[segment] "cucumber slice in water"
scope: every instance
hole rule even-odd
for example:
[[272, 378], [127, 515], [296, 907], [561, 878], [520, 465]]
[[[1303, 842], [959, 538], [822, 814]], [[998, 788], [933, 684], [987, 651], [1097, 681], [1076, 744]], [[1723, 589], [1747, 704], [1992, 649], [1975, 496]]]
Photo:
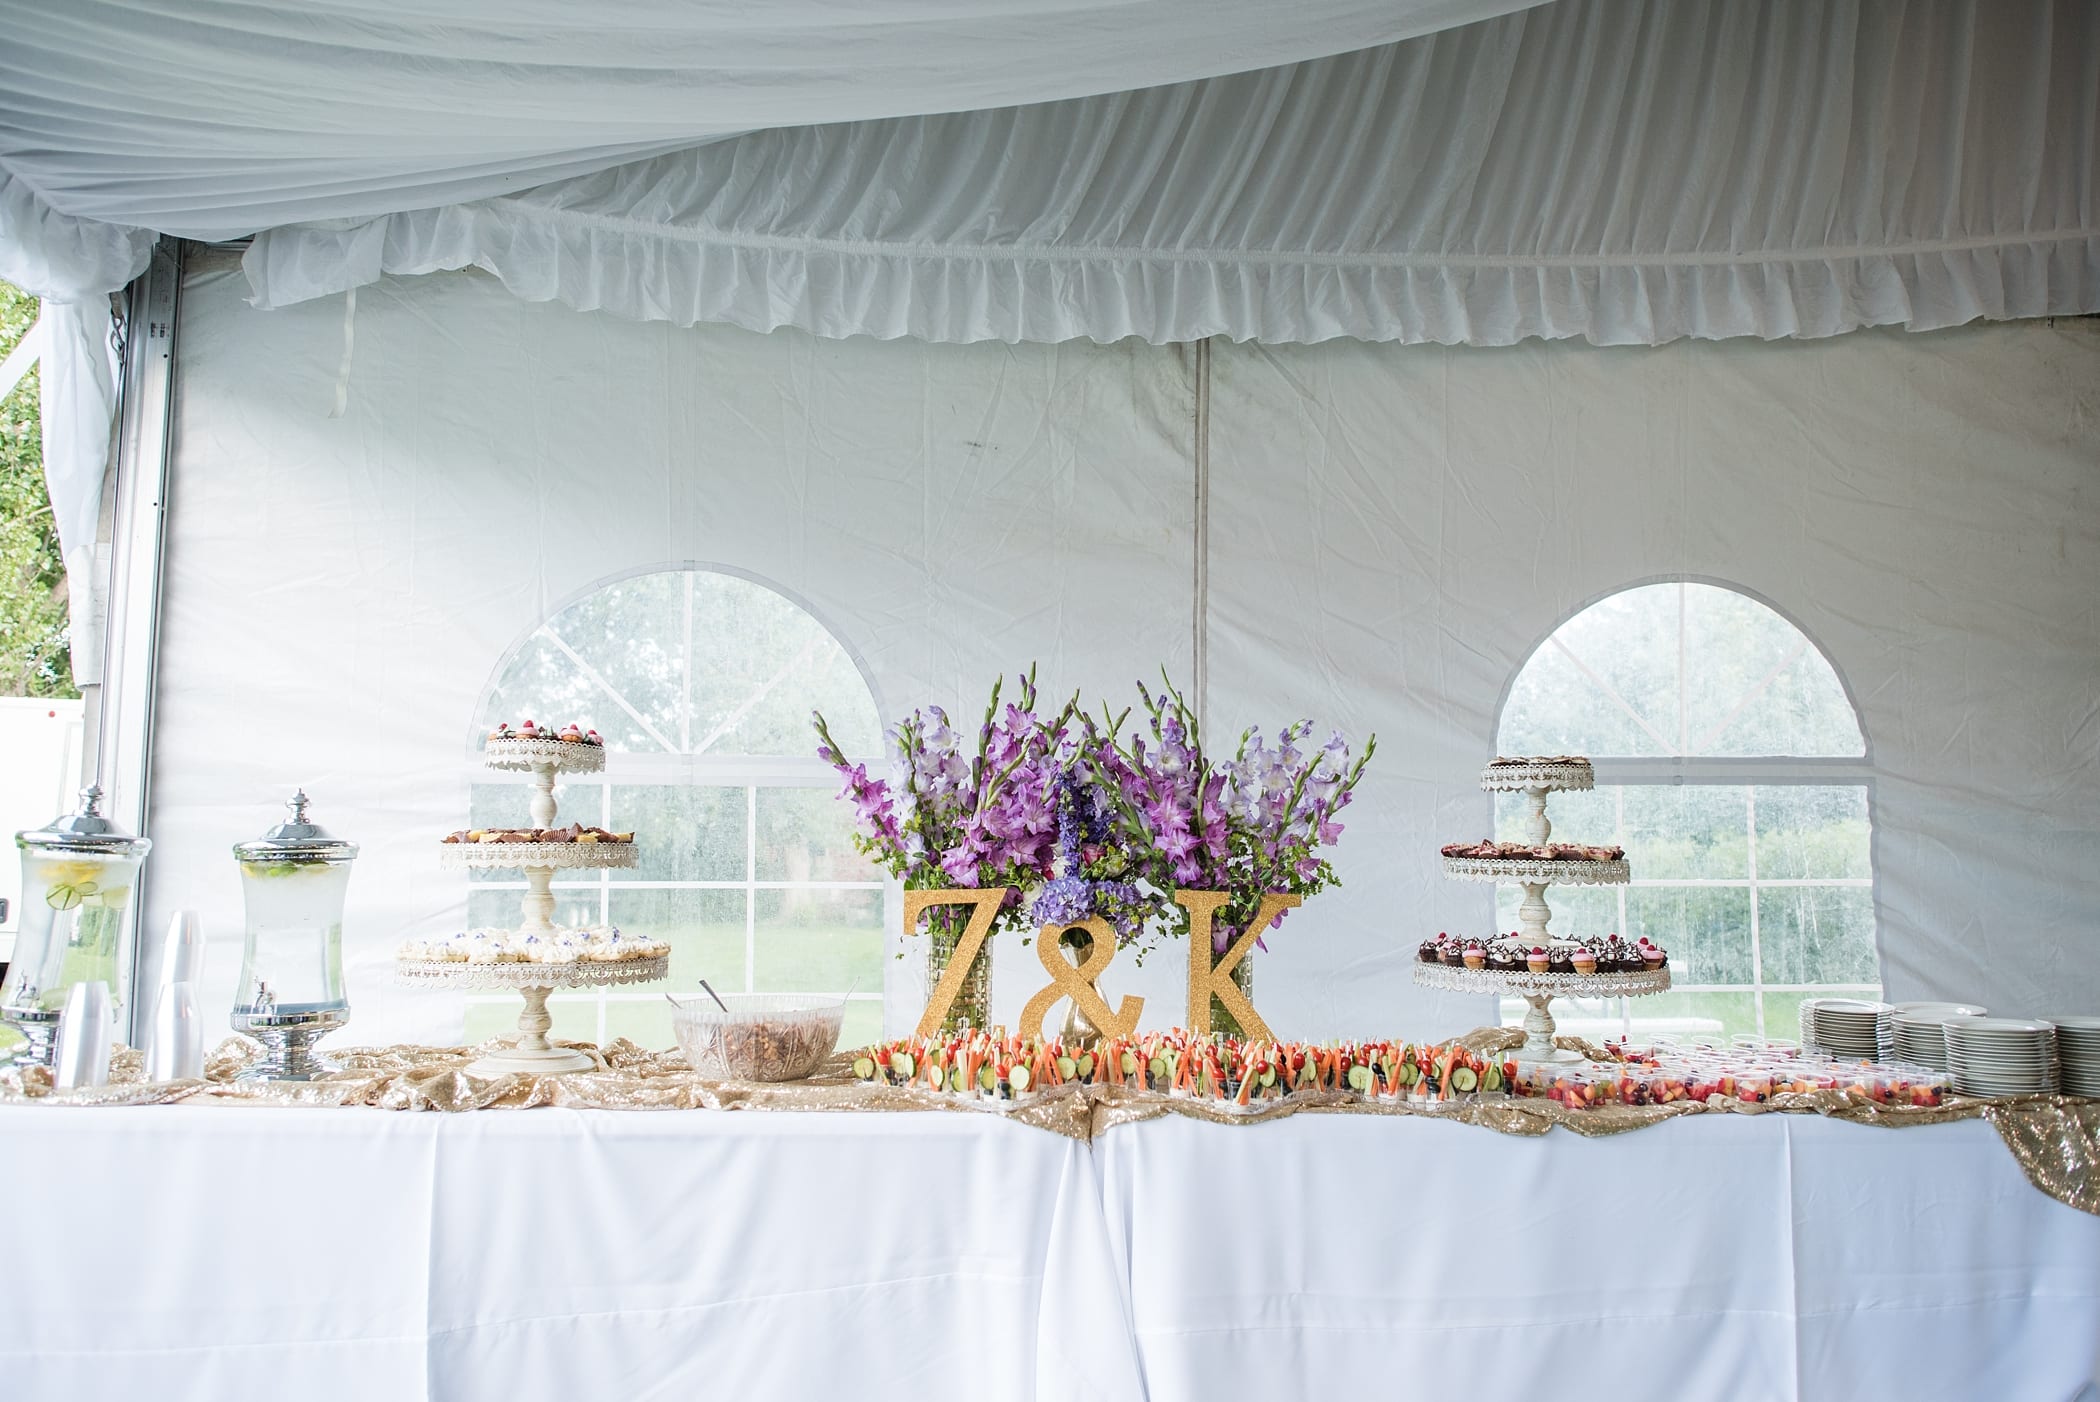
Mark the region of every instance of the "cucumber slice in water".
[[1359, 1064], [1350, 1067], [1347, 1076], [1349, 1087], [1359, 1093], [1366, 1093], [1371, 1089], [1372, 1075], [1370, 1068], [1365, 1065]]
[[864, 1081], [873, 1079], [875, 1068], [875, 1062], [869, 1057], [857, 1057], [853, 1063], [853, 1071], [856, 1078]]
[[1471, 1067], [1459, 1066], [1452, 1071], [1450, 1077], [1451, 1088], [1456, 1092], [1464, 1093], [1476, 1090], [1479, 1085], [1479, 1076]]

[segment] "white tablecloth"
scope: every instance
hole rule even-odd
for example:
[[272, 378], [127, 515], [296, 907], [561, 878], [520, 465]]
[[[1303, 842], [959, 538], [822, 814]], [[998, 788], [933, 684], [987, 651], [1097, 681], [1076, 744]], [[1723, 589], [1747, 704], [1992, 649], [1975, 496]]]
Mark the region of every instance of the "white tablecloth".
[[1090, 1399], [1424, 1399], [1643, 1402], [1647, 1399], [2054, 1402], [2079, 1396], [2100, 1374], [2100, 1221], [2036, 1192], [1986, 1124], [1883, 1130], [1796, 1116], [1697, 1117], [1594, 1142], [1561, 1132], [1530, 1141], [1428, 1119], [1303, 1115], [1263, 1126], [1214, 1126], [1173, 1117], [1109, 1130], [1091, 1147], [983, 1115], [528, 1111], [461, 1115], [208, 1107], [102, 1110], [15, 1107], [0, 1110], [0, 1396], [81, 1402], [285, 1397], [307, 1402], [591, 1402], [595, 1399]]
[[1114, 1293], [1094, 1166], [1087, 1146], [983, 1115], [619, 1113], [542, 1110], [462, 1115], [240, 1108], [62, 1109], [0, 1108], [0, 1397], [75, 1402], [219, 1402], [272, 1396], [314, 1402], [409, 1402], [413, 1399], [590, 1402], [594, 1399], [986, 1399], [1140, 1395], [1123, 1306]]
[[1895, 1131], [1795, 1115], [1691, 1117], [1596, 1141], [1561, 1132], [1528, 1141], [1422, 1118], [1301, 1115], [1266, 1127], [1216, 1126], [1175, 1117], [1109, 1131], [1094, 1146], [1151, 1402], [1364, 1398], [1596, 1402], [1794, 1402], [2058, 1402], [2100, 1396], [2100, 1222], [2032, 1188], [1994, 1131], [1981, 1121]]

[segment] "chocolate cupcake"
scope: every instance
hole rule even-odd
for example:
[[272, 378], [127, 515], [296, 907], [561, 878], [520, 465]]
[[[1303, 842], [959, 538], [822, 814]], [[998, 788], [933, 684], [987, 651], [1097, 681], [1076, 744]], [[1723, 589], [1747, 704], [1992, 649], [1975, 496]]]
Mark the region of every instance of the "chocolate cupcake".
[[1555, 973], [1573, 973], [1572, 952], [1570, 945], [1556, 942], [1548, 947], [1549, 971]]

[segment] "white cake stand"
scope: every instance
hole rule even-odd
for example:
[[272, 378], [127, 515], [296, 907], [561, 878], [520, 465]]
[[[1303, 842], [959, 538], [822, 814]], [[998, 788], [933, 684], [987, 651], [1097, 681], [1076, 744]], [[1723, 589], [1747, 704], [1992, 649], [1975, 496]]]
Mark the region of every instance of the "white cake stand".
[[[454, 987], [517, 988], [525, 995], [525, 1008], [519, 1020], [520, 1038], [515, 1048], [481, 1059], [468, 1068], [473, 1075], [554, 1074], [592, 1069], [597, 1063], [582, 1053], [550, 1046], [545, 1035], [551, 1024], [545, 1001], [553, 988], [609, 985], [648, 981], [666, 976], [668, 958], [614, 962], [585, 960], [564, 964], [471, 964], [460, 962], [402, 961], [402, 976], [442, 982]], [[632, 868], [638, 860], [634, 843], [575, 842], [509, 843], [443, 843], [445, 865], [473, 869], [522, 869], [529, 885], [522, 901], [523, 921], [517, 933], [551, 937], [555, 932], [551, 880], [555, 870]]]
[[595, 1069], [600, 1063], [588, 1054], [551, 1045], [546, 1035], [552, 1024], [546, 1001], [553, 989], [623, 985], [664, 979], [668, 971], [668, 955], [621, 961], [581, 960], [555, 964], [398, 960], [397, 973], [405, 982], [438, 985], [463, 991], [516, 990], [523, 994], [524, 1008], [519, 1019], [519, 1037], [514, 1045], [477, 1059], [466, 1068], [469, 1074], [482, 1077], [558, 1074]]
[[1519, 911], [1520, 925], [1527, 944], [1542, 945], [1547, 941], [1551, 911], [1543, 893], [1549, 885], [1626, 885], [1630, 880], [1630, 867], [1624, 859], [1601, 861], [1447, 857], [1443, 859], [1445, 875], [1450, 879], [1520, 885], [1527, 892]]
[[604, 746], [541, 737], [512, 739], [490, 739], [484, 742], [483, 763], [491, 769], [533, 773], [535, 793], [531, 801], [532, 822], [536, 828], [552, 828], [557, 811], [552, 787], [557, 774], [602, 772], [605, 766]]
[[1643, 996], [1663, 992], [1672, 985], [1669, 968], [1603, 974], [1545, 973], [1465, 968], [1415, 962], [1414, 981], [1424, 987], [1451, 992], [1522, 996], [1531, 1006], [1522, 1024], [1527, 1039], [1513, 1056], [1520, 1063], [1563, 1063], [1584, 1060], [1578, 1053], [1557, 1048], [1552, 1041], [1557, 1027], [1548, 1006], [1554, 997], [1602, 997]]
[[[1413, 980], [1420, 985], [1445, 991], [1523, 996], [1531, 1006], [1523, 1024], [1527, 1039], [1514, 1058], [1521, 1063], [1581, 1061], [1581, 1055], [1554, 1047], [1555, 1022], [1548, 1007], [1553, 997], [1641, 996], [1666, 991], [1670, 985], [1669, 969], [1601, 974], [1531, 973], [1527, 970], [1473, 970], [1416, 961]], [[1540, 947], [1549, 945], [1551, 911], [1544, 894], [1550, 885], [1624, 885], [1630, 881], [1630, 866], [1623, 858], [1605, 861], [1516, 858], [1444, 857], [1444, 873], [1450, 879], [1520, 885], [1526, 893], [1518, 915], [1525, 944]], [[1545, 847], [1553, 830], [1545, 809], [1549, 793], [1592, 790], [1595, 776], [1589, 763], [1543, 761], [1493, 765], [1482, 771], [1481, 786], [1489, 792], [1522, 792], [1530, 804], [1522, 838], [1529, 845]]]

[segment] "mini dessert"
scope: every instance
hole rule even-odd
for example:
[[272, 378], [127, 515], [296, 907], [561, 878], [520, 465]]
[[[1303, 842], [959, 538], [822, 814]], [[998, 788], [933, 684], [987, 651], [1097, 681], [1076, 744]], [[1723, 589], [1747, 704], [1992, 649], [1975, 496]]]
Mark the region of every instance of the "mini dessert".
[[1570, 954], [1573, 972], [1582, 975], [1590, 975], [1597, 972], [1598, 962], [1596, 953], [1587, 947], [1579, 947]]
[[1664, 950], [1652, 944], [1643, 936], [1638, 947], [1644, 969], [1650, 973], [1660, 969], [1665, 965], [1667, 956]]
[[603, 742], [595, 730], [588, 730], [571, 723], [558, 728], [538, 726], [532, 719], [527, 719], [514, 728], [506, 722], [500, 723], [485, 735], [485, 745], [517, 741], [556, 742], [602, 748]]
[[440, 840], [445, 844], [546, 843], [561, 844], [580, 843], [587, 844], [602, 843], [631, 844], [635, 838], [633, 832], [616, 833], [606, 829], [576, 824], [565, 828], [475, 829], [455, 831]]
[[1546, 950], [1542, 947], [1534, 947], [1527, 953], [1527, 969], [1534, 974], [1543, 974], [1550, 971], [1550, 958]]
[[1487, 958], [1487, 967], [1492, 970], [1505, 971], [1515, 971], [1524, 968], [1523, 951], [1521, 945], [1512, 940], [1502, 939], [1490, 946]]
[[1469, 941], [1464, 948], [1462, 955], [1464, 966], [1469, 969], [1483, 969], [1486, 964], [1486, 949], [1477, 941]]
[[1615, 845], [1593, 845], [1554, 843], [1539, 845], [1489, 840], [1480, 842], [1447, 844], [1440, 849], [1443, 857], [1478, 860], [1577, 861], [1600, 862], [1623, 860], [1625, 854], [1623, 847]]
[[1556, 941], [1548, 947], [1549, 971], [1556, 973], [1573, 973], [1572, 950], [1568, 944]]
[[557, 930], [547, 934], [490, 928], [477, 929], [433, 940], [407, 939], [397, 947], [397, 958], [404, 961], [485, 964], [566, 964], [579, 962], [622, 963], [662, 957], [670, 954], [669, 942], [623, 933], [613, 926]]
[[1460, 941], [1453, 939], [1440, 940], [1440, 962], [1450, 967], [1463, 967], [1464, 947]]
[[1435, 964], [1439, 962], [1439, 940], [1431, 938], [1423, 940], [1418, 947], [1418, 962], [1429, 964]]

